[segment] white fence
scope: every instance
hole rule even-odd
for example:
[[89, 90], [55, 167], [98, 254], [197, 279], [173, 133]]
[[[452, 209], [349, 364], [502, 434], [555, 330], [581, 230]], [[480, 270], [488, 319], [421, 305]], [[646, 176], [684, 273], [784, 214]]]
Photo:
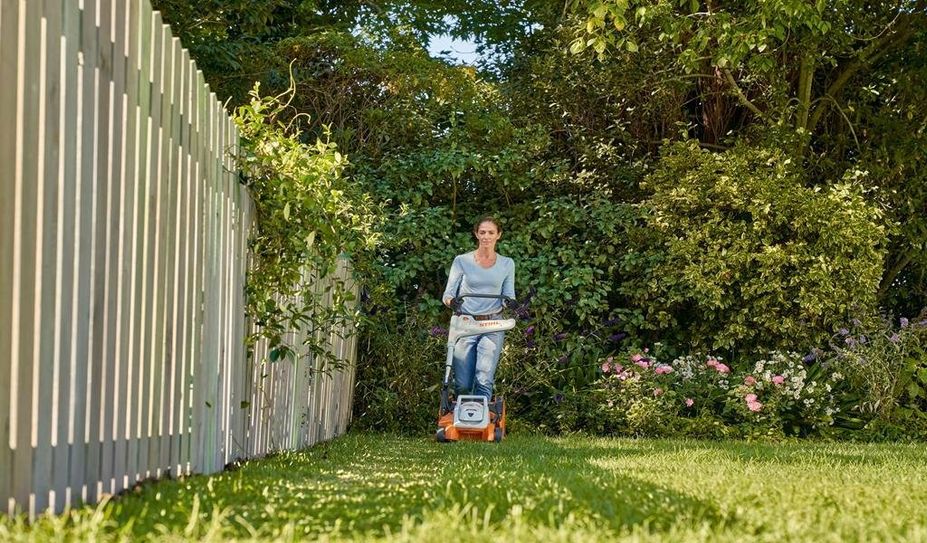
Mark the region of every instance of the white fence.
[[[246, 358], [243, 290], [253, 204], [238, 182], [230, 152], [237, 146], [238, 132], [185, 50], [146, 0], [0, 0], [0, 495], [8, 512], [60, 511], [80, 501], [93, 502], [153, 476], [216, 472], [232, 460], [258, 456], [271, 450], [305, 446], [341, 433], [349, 421], [355, 345], [349, 330], [335, 330], [328, 345], [348, 365], [345, 370], [324, 376], [313, 357], [262, 365], [267, 345], [258, 345], [252, 358]], [[314, 281], [310, 286], [323, 292], [328, 281]], [[349, 277], [343, 264], [337, 275]]]

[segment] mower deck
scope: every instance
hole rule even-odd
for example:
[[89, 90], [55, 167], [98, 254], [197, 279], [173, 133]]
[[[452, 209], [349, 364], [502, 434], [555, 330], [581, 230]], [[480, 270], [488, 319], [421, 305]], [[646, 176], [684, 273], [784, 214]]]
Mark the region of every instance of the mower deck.
[[505, 426], [505, 403], [503, 399], [499, 398], [493, 401], [489, 413], [489, 422], [481, 428], [473, 428], [455, 425], [455, 411], [457, 407], [456, 402], [452, 402], [449, 410], [440, 415], [438, 421], [438, 429], [436, 433], [436, 440], [440, 442], [473, 441], [501, 442], [506, 432]]

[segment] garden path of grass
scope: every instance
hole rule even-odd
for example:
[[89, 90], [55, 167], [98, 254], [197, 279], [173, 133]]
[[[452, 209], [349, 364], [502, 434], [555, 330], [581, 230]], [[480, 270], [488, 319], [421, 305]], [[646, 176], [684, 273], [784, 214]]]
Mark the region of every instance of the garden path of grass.
[[212, 476], [148, 484], [104, 506], [77, 510], [72, 519], [43, 519], [31, 528], [9, 520], [0, 521], [0, 540], [68, 539], [263, 540], [502, 541], [786, 541], [927, 541], [927, 452], [922, 445], [873, 445], [838, 443], [755, 444], [738, 442], [610, 439], [513, 435], [502, 444], [476, 443], [438, 444], [426, 438], [352, 434], [307, 450], [285, 453]]

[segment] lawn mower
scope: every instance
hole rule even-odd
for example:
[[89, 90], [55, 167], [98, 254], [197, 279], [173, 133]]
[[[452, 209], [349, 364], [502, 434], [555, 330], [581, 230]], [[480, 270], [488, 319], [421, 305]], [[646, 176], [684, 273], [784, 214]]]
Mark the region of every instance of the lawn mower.
[[513, 318], [487, 320], [479, 316], [464, 314], [460, 310], [464, 297], [501, 299], [505, 308], [514, 305], [514, 299], [500, 295], [483, 295], [471, 294], [458, 296], [451, 303], [454, 313], [450, 321], [448, 336], [445, 372], [442, 386], [436, 438], [438, 442], [450, 442], [462, 440], [489, 441], [500, 442], [505, 434], [505, 403], [503, 398], [496, 396], [491, 402], [483, 395], [459, 395], [454, 400], [450, 399], [450, 384], [453, 362], [453, 355], [457, 341], [464, 337], [509, 330], [515, 327], [517, 321]]

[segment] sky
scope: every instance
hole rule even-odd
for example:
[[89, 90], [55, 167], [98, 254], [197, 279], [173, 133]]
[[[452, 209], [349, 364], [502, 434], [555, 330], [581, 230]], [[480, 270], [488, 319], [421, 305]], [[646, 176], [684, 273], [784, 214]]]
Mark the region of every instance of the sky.
[[456, 61], [463, 64], [468, 64], [472, 65], [479, 57], [476, 51], [477, 46], [475, 42], [458, 40], [447, 35], [437, 35], [432, 37], [428, 48], [429, 52], [432, 56], [439, 57], [442, 50], [450, 51], [449, 57], [452, 61]]

